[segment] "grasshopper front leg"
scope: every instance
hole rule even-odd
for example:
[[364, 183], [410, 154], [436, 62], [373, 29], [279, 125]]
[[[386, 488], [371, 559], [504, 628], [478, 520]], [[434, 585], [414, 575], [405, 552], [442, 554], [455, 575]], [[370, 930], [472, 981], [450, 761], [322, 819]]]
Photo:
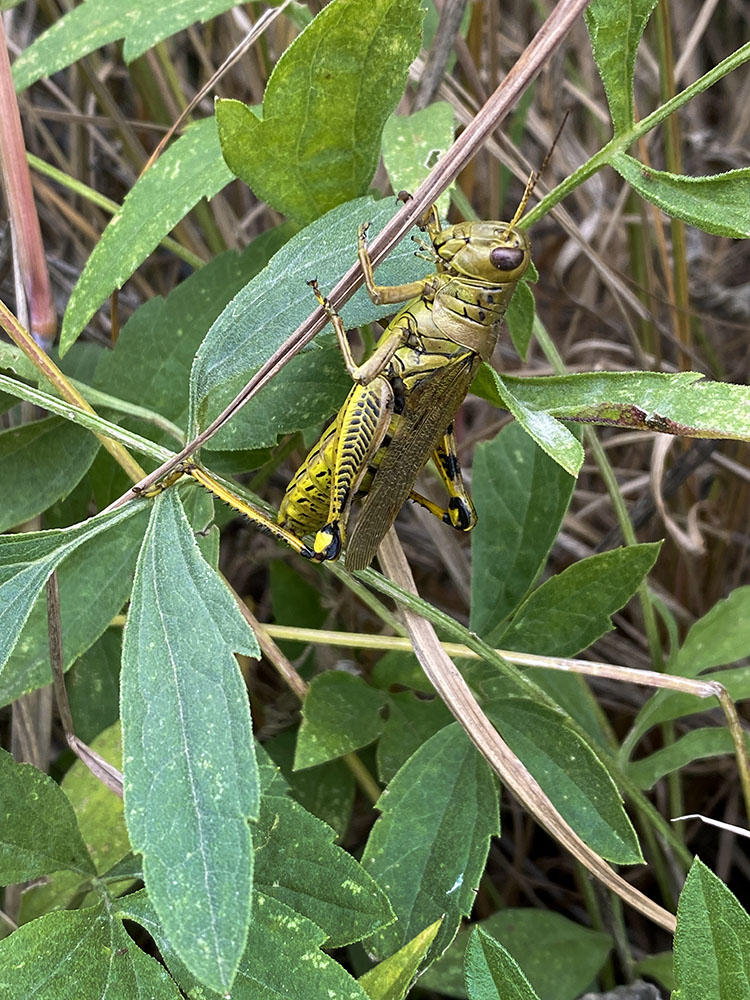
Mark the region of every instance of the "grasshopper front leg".
[[366, 287], [373, 302], [378, 305], [398, 303], [421, 296], [426, 292], [434, 292], [434, 276], [395, 286], [383, 286], [375, 284], [373, 266], [367, 247], [366, 233], [369, 227], [369, 222], [360, 226], [358, 232], [358, 258], [364, 274]]

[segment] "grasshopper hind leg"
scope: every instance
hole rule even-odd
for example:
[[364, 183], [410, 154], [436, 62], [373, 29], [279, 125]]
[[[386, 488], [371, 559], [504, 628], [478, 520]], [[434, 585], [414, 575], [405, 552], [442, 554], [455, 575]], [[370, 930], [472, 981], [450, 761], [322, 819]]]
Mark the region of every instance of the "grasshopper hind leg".
[[316, 534], [313, 547], [317, 560], [332, 560], [338, 557], [345, 542], [345, 531], [354, 497], [361, 482], [368, 470], [370, 461], [379, 449], [388, 430], [394, 407], [394, 393], [390, 382], [383, 376], [378, 376], [366, 386], [355, 385], [339, 415], [337, 427], [334, 467], [331, 482], [328, 521]]
[[346, 539], [346, 528], [353, 500], [372, 459], [380, 448], [388, 430], [394, 409], [394, 391], [389, 381], [382, 375], [365, 385], [355, 385], [335, 420], [326, 430], [289, 484], [279, 512], [279, 526], [299, 536], [315, 532], [315, 538], [309, 557], [318, 562], [335, 560], [340, 554]]
[[410, 492], [410, 499], [424, 508], [439, 519], [460, 531], [465, 532], [472, 530], [477, 521], [476, 511], [463, 479], [452, 423], [446, 431], [440, 444], [434, 450], [432, 459], [450, 497], [447, 507], [442, 507], [415, 491]]

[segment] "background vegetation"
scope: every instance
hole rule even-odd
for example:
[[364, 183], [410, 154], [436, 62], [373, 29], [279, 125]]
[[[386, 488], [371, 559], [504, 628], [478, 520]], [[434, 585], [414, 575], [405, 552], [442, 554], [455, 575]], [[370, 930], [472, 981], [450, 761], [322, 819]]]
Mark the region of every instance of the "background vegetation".
[[[525, 3], [345, 0], [267, 5], [185, 0], [153, 5], [91, 0], [71, 9], [46, 0], [11, 5], [3, 16], [48, 273], [5, 112], [1, 142], [6, 211], [0, 348], [0, 680], [4, 753], [0, 762], [0, 870], [5, 888], [0, 955], [0, 997], [287, 997], [520, 996], [575, 1000], [587, 988], [647, 977], [681, 999], [750, 995], [746, 854], [735, 830], [670, 819], [690, 812], [747, 828], [746, 738], [732, 706], [750, 692], [747, 441], [750, 437], [747, 360], [750, 175], [748, 161], [747, 5], [597, 0], [558, 48], [545, 49], [544, 70], [439, 201], [450, 220], [508, 218], [569, 111], [528, 220], [538, 280], [518, 290], [493, 365], [481, 374], [457, 424], [460, 452], [481, 522], [465, 539], [410, 505], [397, 524], [422, 600], [372, 569], [352, 577], [343, 566], [311, 567], [188, 482], [147, 503], [129, 488], [203, 432], [314, 308], [307, 278], [329, 291], [354, 262], [357, 224], [381, 231], [399, 211], [393, 191], [415, 190], [431, 169], [441, 192], [450, 182], [438, 159], [501, 82], [549, 12]], [[200, 461], [260, 503], [278, 504], [287, 481], [351, 385], [329, 328], [203, 445]], [[410, 653], [398, 607], [423, 612], [447, 641], [481, 707], [546, 796], [533, 811], [510, 775], [498, 781]], [[656, 916], [633, 894], [626, 908], [559, 845], [558, 813], [588, 847], [663, 909]], [[367, 351], [390, 309], [373, 307], [361, 290], [342, 309]], [[385, 284], [432, 272], [407, 238], [376, 273]], [[657, 672], [656, 692], [612, 665]], [[586, 653], [588, 675], [560, 670], [561, 659]], [[669, 915], [679, 906], [673, 965]]]

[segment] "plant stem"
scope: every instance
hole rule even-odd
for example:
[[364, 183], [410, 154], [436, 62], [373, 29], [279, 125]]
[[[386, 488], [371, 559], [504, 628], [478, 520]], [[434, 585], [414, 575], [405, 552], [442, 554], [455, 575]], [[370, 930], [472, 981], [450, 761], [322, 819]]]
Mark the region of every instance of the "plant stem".
[[522, 220], [522, 228], [529, 227], [602, 167], [610, 164], [618, 152], [624, 152], [638, 139], [645, 135], [695, 96], [705, 90], [750, 59], [750, 42], [748, 42], [674, 97], [666, 102], [645, 118], [609, 141], [606, 145], [537, 203]]
[[3, 23], [0, 17], [0, 145], [0, 175], [3, 183], [14, 248], [26, 300], [30, 330], [35, 341], [47, 350], [53, 343], [57, 327], [57, 319], [27, 161], [23, 134], [16, 95], [14, 90]]

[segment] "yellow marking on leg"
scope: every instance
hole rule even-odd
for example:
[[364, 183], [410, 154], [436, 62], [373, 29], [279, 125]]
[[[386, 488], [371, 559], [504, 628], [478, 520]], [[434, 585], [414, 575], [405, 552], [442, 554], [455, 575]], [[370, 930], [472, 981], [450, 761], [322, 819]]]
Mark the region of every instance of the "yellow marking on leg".
[[388, 430], [393, 412], [393, 391], [387, 379], [381, 376], [366, 386], [354, 385], [337, 419], [334, 463], [330, 483], [330, 498], [327, 524], [316, 533], [314, 551], [322, 559], [336, 558], [345, 543], [346, 528], [353, 500], [360, 484], [368, 469], [370, 461], [377, 452]]
[[225, 487], [201, 467], [191, 463], [185, 467], [184, 471], [193, 477], [198, 483], [223, 502], [244, 516], [255, 526], [278, 540], [282, 541], [303, 557], [318, 561], [314, 553], [304, 541], [247, 503], [240, 497]]
[[477, 515], [470, 495], [465, 485], [458, 456], [456, 442], [452, 423], [446, 431], [440, 444], [433, 453], [432, 460], [451, 500], [446, 510], [444, 520], [458, 530], [469, 531], [476, 525]]
[[182, 463], [161, 479], [152, 484], [150, 487], [142, 488], [135, 486], [132, 488], [134, 493], [139, 496], [144, 498], [151, 499], [156, 497], [176, 483], [186, 472], [185, 463]]

